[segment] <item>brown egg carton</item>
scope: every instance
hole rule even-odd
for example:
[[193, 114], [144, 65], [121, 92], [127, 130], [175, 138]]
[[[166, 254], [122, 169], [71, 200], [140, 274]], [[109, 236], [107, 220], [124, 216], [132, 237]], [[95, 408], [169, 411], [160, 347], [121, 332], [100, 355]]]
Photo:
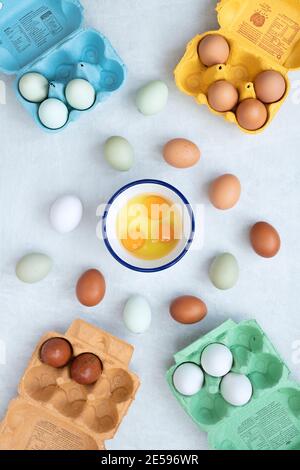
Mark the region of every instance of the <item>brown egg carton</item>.
[[[19, 397], [11, 403], [6, 416], [0, 427], [0, 449], [4, 448], [9, 442], [13, 443], [13, 448], [20, 446], [20, 426], [14, 423], [24, 423], [26, 439], [21, 439], [26, 448], [35, 444], [38, 448], [38, 443], [30, 444], [29, 434], [35, 436], [41, 434], [46, 437], [41, 446], [56, 446], [56, 433], [60, 434], [60, 430], [66, 430], [65, 434], [71, 433], [70, 438], [70, 447], [76, 445], [71, 436], [77, 436], [80, 449], [86, 445], [88, 449], [104, 449], [103, 442], [113, 438], [119, 426], [134, 398], [139, 386], [139, 378], [130, 372], [128, 368], [133, 352], [133, 347], [108, 333], [81, 320], [75, 320], [65, 335], [52, 332], [43, 337], [37, 346], [19, 385]], [[71, 379], [69, 365], [61, 369], [56, 369], [42, 363], [40, 359], [40, 349], [44, 342], [53, 337], [65, 338], [72, 344], [74, 357], [87, 352], [92, 353], [99, 357], [103, 365], [103, 372], [99, 380], [93, 385], [80, 385]], [[57, 429], [54, 436], [49, 436], [49, 444], [46, 439], [47, 431], [43, 426], [40, 431], [40, 421], [48, 423], [51, 428]], [[58, 449], [63, 445], [57, 440]], [[69, 441], [66, 437], [64, 445], [68, 445]]]

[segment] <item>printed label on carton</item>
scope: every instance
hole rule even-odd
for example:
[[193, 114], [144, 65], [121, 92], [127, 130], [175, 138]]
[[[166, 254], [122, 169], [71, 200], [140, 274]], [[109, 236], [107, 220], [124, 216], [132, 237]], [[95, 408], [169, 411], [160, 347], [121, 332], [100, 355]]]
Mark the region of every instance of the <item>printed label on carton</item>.
[[260, 450], [285, 449], [293, 439], [299, 436], [299, 430], [295, 425], [287, 408], [277, 401], [273, 401], [256, 412], [253, 416], [249, 417], [242, 421], [237, 430], [239, 436], [249, 450]]
[[36, 10], [31, 11], [18, 20], [15, 24], [8, 26], [4, 31], [14, 48], [20, 53], [27, 49], [33, 42], [37, 48], [42, 47], [48, 42], [49, 35], [51, 38], [56, 36], [61, 32], [63, 28], [54, 13], [46, 6], [42, 6]]
[[275, 58], [279, 63], [284, 63], [288, 57], [293, 46], [299, 39], [300, 35], [300, 26], [299, 22], [295, 20], [295, 13], [287, 4], [282, 8], [281, 2], [248, 2], [248, 6], [244, 9], [234, 25], [233, 29], [237, 34], [242, 36], [256, 46]]
[[73, 450], [84, 450], [86, 444], [80, 436], [73, 433], [62, 427], [57, 426], [52, 422], [45, 420], [39, 420], [35, 425], [32, 432], [32, 435], [26, 447], [27, 450], [53, 450], [66, 450], [64, 449]]

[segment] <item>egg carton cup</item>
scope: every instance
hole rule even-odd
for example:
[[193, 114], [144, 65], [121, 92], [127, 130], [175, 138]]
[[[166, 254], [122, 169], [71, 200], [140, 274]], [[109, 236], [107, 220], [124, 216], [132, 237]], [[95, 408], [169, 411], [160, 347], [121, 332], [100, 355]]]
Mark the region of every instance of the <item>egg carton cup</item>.
[[[300, 386], [289, 379], [290, 371], [256, 321], [248, 321], [237, 324], [230, 320], [173, 356], [176, 364], [167, 372], [167, 380], [172, 392], [182, 407], [198, 426], [202, 430], [208, 433], [209, 443], [212, 449], [219, 450], [300, 450]], [[173, 375], [178, 366], [183, 363], [190, 362], [200, 365], [201, 354], [208, 345], [214, 343], [224, 344], [231, 350], [234, 359], [232, 372], [246, 375], [251, 382], [253, 389], [253, 395], [249, 403], [242, 407], [234, 407], [225, 401], [220, 392], [221, 378], [215, 378], [205, 374], [205, 380], [203, 388], [196, 394], [188, 398], [178, 393], [173, 384]]]
[[[103, 102], [122, 86], [126, 78], [126, 67], [108, 39], [96, 30], [82, 28], [83, 18], [83, 8], [79, 0], [46, 0], [40, 3], [35, 0], [24, 2], [15, 2], [7, 0], [0, 12], [0, 71], [9, 74], [16, 74], [15, 91], [18, 99], [40, 127], [46, 132], [53, 133], [62, 131], [72, 122], [78, 119], [82, 114], [92, 110], [99, 104]], [[23, 75], [30, 72], [41, 73], [49, 82], [49, 93], [48, 98], [56, 98], [62, 101], [70, 111], [67, 123], [59, 129], [48, 129], [41, 122], [38, 115], [40, 103], [32, 103], [23, 98], [19, 91], [19, 81]], [[96, 91], [96, 98], [92, 107], [84, 111], [73, 109], [68, 103], [65, 97], [65, 89], [68, 82], [76, 78], [80, 78], [89, 81]]]
[[[128, 367], [133, 353], [133, 347], [100, 329], [93, 326], [81, 320], [75, 320], [64, 336], [54, 332], [49, 333], [41, 339], [21, 380], [19, 387], [19, 397], [10, 404], [7, 414], [0, 428], [0, 448], [16, 449], [21, 448], [31, 448], [32, 442], [40, 432], [44, 436], [42, 445], [49, 446], [64, 446], [68, 449], [76, 447], [82, 449], [104, 449], [103, 442], [114, 437], [117, 430], [133, 401], [139, 385], [139, 378], [129, 371]], [[60, 369], [56, 369], [42, 363], [40, 359], [40, 350], [45, 341], [54, 337], [64, 338], [70, 342], [73, 348], [74, 357], [87, 352], [92, 353], [99, 357], [103, 365], [103, 373], [96, 383], [88, 386], [80, 385], [71, 379], [69, 366]], [[57, 433], [64, 436], [61, 444], [57, 438]], [[69, 443], [68, 433], [72, 434]], [[45, 426], [39, 421], [46, 421]], [[49, 435], [49, 441], [47, 437], [47, 428]], [[67, 430], [64, 434], [63, 429]]]
[[[214, 114], [222, 116], [228, 121], [235, 124], [244, 132], [250, 134], [257, 134], [264, 131], [274, 118], [288, 96], [291, 87], [288, 75], [288, 71], [300, 69], [300, 4], [298, 0], [268, 0], [264, 2], [257, 0], [222, 0], [217, 4], [218, 21], [220, 26], [219, 30], [211, 31], [196, 36], [188, 44], [185, 54], [175, 69], [175, 80], [178, 88], [184, 93], [193, 97], [199, 105], [206, 105]], [[239, 92], [239, 101], [256, 97], [254, 82], [256, 75], [267, 70], [274, 70], [280, 72], [285, 79], [287, 85], [285, 94], [280, 101], [267, 105], [268, 119], [263, 127], [255, 131], [246, 130], [239, 125], [234, 111], [222, 113], [216, 111], [208, 103], [207, 94], [209, 86], [216, 81], [225, 80], [233, 84]], [[201, 63], [198, 53], [198, 46], [201, 40], [209, 34], [217, 34], [223, 36], [227, 41], [230, 47], [230, 54], [226, 64], [218, 64], [211, 67], [207, 67]]]

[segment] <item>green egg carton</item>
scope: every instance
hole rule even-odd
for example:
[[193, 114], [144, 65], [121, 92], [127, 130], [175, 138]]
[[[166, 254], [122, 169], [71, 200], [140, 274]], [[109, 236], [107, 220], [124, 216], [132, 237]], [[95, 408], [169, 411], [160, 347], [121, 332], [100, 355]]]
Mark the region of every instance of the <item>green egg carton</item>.
[[[208, 432], [209, 446], [215, 450], [300, 450], [300, 386], [289, 379], [290, 371], [264, 332], [255, 320], [251, 320], [237, 324], [230, 319], [219, 327], [176, 354], [174, 356], [175, 364], [167, 373], [167, 381], [174, 395], [184, 409], [202, 431]], [[190, 362], [200, 365], [200, 358], [203, 350], [211, 343], [221, 343], [230, 348], [234, 358], [232, 372], [244, 374], [250, 379], [253, 389], [253, 395], [251, 401], [243, 407], [234, 407], [227, 403], [220, 394], [220, 387], [221, 379], [205, 375], [204, 387], [195, 396], [187, 397], [179, 394], [173, 386], [173, 374], [177, 367], [183, 363]]]

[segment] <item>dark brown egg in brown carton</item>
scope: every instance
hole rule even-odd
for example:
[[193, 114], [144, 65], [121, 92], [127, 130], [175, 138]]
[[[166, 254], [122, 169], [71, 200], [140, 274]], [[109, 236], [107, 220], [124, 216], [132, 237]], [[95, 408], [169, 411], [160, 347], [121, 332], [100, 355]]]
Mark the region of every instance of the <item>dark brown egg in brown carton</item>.
[[[104, 441], [113, 438], [136, 394], [139, 384], [139, 378], [127, 370], [133, 353], [133, 347], [108, 333], [81, 320], [75, 320], [65, 335], [50, 333], [41, 339], [21, 380], [19, 387], [19, 397], [11, 403], [6, 416], [1, 425], [0, 432], [0, 449], [63, 449], [79, 449], [83, 450], [104, 449]], [[72, 356], [65, 367], [52, 367], [42, 361], [46, 359], [42, 353], [45, 343], [54, 338], [60, 338], [68, 341], [72, 349]], [[74, 362], [84, 355], [100, 362], [101, 367], [92, 384], [86, 385], [78, 382], [80, 375], [73, 373]], [[36, 436], [41, 436], [41, 443], [37, 442]], [[59, 434], [66, 437], [58, 439]]]

